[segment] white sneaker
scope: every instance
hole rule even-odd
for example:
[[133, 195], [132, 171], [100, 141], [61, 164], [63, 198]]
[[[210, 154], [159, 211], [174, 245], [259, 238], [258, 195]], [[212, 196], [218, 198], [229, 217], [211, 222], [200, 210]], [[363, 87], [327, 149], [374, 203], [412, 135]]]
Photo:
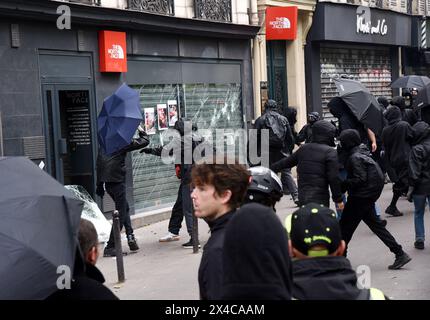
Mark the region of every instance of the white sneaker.
[[180, 238], [180, 236], [172, 233], [170, 231], [167, 235], [159, 239], [159, 242], [165, 242], [178, 241]]

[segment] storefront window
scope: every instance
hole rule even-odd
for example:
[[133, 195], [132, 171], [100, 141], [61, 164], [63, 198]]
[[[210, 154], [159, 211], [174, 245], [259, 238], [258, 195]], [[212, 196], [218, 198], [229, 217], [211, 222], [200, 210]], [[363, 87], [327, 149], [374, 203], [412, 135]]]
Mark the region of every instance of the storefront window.
[[[133, 86], [140, 94], [142, 113], [146, 120], [146, 130], [150, 136], [151, 142], [150, 146], [167, 144], [166, 137], [167, 130], [173, 127], [176, 117], [184, 116], [195, 123], [207, 141], [215, 143], [215, 139], [223, 139], [225, 153], [230, 155], [233, 151], [236, 155], [240, 154], [244, 157], [242, 136], [235, 133], [244, 126], [241, 102], [241, 85], [237, 83], [231, 84], [191, 84], [149, 85]], [[176, 178], [173, 164], [164, 164], [159, 157], [137, 152], [132, 153], [133, 169], [133, 177], [135, 208], [139, 210], [151, 207], [151, 209], [166, 207], [170, 205], [175, 201], [180, 181]], [[216, 129], [225, 129], [223, 137], [216, 137]]]

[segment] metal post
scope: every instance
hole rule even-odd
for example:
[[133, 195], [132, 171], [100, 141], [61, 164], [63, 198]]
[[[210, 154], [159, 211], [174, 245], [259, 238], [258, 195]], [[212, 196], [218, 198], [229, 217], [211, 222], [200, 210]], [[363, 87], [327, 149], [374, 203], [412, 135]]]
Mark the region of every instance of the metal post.
[[118, 278], [118, 282], [124, 282], [125, 280], [124, 265], [123, 260], [123, 256], [121, 240], [120, 227], [120, 221], [119, 214], [118, 210], [114, 210], [113, 215], [113, 224], [114, 238], [116, 257], [117, 266]]
[[198, 220], [194, 212], [194, 206], [192, 203], [192, 216], [193, 220], [192, 233], [193, 249], [193, 253], [198, 253], [199, 249], [198, 229]]
[[2, 115], [0, 111], [0, 156], [3, 156], [4, 155], [3, 142], [2, 125]]

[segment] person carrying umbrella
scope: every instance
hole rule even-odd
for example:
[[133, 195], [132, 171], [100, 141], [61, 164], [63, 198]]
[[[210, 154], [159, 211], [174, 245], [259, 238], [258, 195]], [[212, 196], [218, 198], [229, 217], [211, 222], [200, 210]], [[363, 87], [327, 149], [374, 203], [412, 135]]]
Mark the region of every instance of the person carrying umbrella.
[[[145, 131], [139, 125], [139, 137], [132, 139], [129, 145], [111, 155], [107, 155], [100, 148], [97, 160], [97, 183], [96, 194], [102, 198], [105, 196], [105, 189], [114, 201], [116, 210], [118, 210], [120, 217], [120, 230], [124, 225], [126, 233], [128, 245], [131, 251], [137, 251], [139, 248], [134, 235], [129, 214], [129, 205], [126, 196], [126, 157], [128, 152], [141, 149], [149, 145], [149, 139]], [[104, 256], [107, 257], [116, 255], [114, 243], [113, 227], [108, 241], [104, 251]]]

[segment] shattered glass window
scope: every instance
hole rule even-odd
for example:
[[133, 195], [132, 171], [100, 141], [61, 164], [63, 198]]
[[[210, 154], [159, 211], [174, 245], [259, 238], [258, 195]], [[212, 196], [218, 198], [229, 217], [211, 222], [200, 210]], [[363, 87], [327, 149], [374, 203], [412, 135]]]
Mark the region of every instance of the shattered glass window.
[[[155, 128], [150, 136], [151, 146], [164, 144], [168, 143], [164, 137], [168, 129], [172, 127], [174, 122], [169, 123], [167, 130], [159, 123], [157, 116], [159, 108], [164, 109], [163, 105], [167, 105], [167, 111], [171, 117], [169, 111], [172, 104], [177, 103], [178, 117], [184, 116], [196, 123], [200, 132], [206, 140], [215, 144], [217, 139], [221, 139], [225, 154], [232, 154], [245, 156], [244, 145], [242, 134], [236, 130], [244, 127], [243, 115], [241, 101], [241, 86], [238, 82], [230, 84], [194, 84], [172, 85], [151, 85], [133, 86], [139, 92], [143, 117], [151, 117], [151, 109], [154, 109]], [[175, 174], [174, 164], [164, 164], [160, 157], [136, 151], [132, 153], [133, 173], [134, 197], [136, 210], [151, 207], [156, 207], [160, 208], [172, 205], [176, 198], [179, 185], [179, 181]], [[224, 129], [223, 136], [216, 137], [216, 129]]]

